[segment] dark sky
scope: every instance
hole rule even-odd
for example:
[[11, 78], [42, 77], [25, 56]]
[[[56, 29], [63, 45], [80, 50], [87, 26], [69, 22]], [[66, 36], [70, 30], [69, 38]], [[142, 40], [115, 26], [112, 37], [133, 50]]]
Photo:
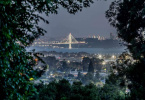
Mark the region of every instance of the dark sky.
[[115, 34], [116, 34], [116, 30], [108, 23], [108, 21], [105, 16], [105, 12], [109, 7], [109, 6], [113, 0], [106, 0], [108, 1], [100, 0], [95, 0], [95, 1], [91, 6], [91, 7], [82, 9], [82, 12], [78, 12], [77, 14], [73, 15], [68, 13], [66, 9], [60, 8], [57, 15], [51, 15], [48, 17], [44, 17], [48, 19], [50, 23], [48, 25], [43, 23], [40, 23], [40, 24], [47, 32], [44, 37], [51, 38], [64, 38], [71, 32], [74, 37], [86, 37], [94, 35], [98, 35], [103, 36], [108, 38], [109, 37], [109, 33], [111, 32]]

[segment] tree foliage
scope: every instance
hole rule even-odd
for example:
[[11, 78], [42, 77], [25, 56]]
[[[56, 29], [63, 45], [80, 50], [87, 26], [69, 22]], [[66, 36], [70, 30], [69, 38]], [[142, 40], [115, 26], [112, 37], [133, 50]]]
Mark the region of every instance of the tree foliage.
[[[36, 85], [37, 89], [40, 91], [38, 95], [36, 95], [34, 100], [36, 99], [37, 100], [123, 100], [125, 99], [125, 95], [124, 94], [118, 87], [114, 87], [115, 85], [106, 84], [103, 88], [97, 87], [93, 84], [89, 84], [84, 86], [81, 82], [75, 82], [71, 85], [68, 81], [63, 79], [58, 82], [54, 81], [48, 84], [49, 85], [44, 85], [42, 84]], [[66, 88], [65, 86], [66, 84]]]
[[54, 82], [56, 81], [49, 83], [51, 84], [45, 85], [38, 85], [37, 87], [39, 91], [40, 89], [40, 93], [36, 96], [38, 100], [100, 100], [96, 98], [98, 97], [99, 95], [99, 89], [97, 89], [95, 85], [91, 84], [84, 86], [81, 85], [83, 84], [79, 82], [75, 82], [71, 85], [68, 81], [63, 79], [63, 80], [58, 81], [60, 82]]
[[[145, 33], [144, 35], [145, 27], [145, 5], [144, 7], [145, 1], [143, 0], [115, 0], [110, 6], [109, 10], [106, 13], [106, 15], [109, 20], [110, 24], [114, 26], [117, 30], [118, 31], [118, 35], [124, 42], [125, 40], [125, 45], [127, 45], [128, 49], [130, 52], [134, 60], [135, 61], [130, 62], [124, 58], [122, 58], [126, 61], [122, 63], [121, 68], [118, 68], [118, 74], [122, 76], [119, 77], [121, 77], [125, 76], [126, 78], [125, 79], [129, 80], [129, 86], [128, 86], [131, 92], [130, 98], [128, 99], [133, 99], [137, 100], [138, 99], [142, 100], [145, 99], [143, 95], [144, 95], [145, 85], [145, 77], [144, 79], [145, 71], [145, 57]], [[120, 66], [119, 64], [118, 66]]]
[[143, 59], [145, 55], [145, 45], [143, 32], [145, 31], [145, 18], [144, 20], [145, 13], [145, 9], [144, 5], [145, 1], [143, 0], [117, 0], [111, 3], [110, 8], [106, 13], [106, 15], [109, 20], [110, 23], [116, 28], [118, 32], [118, 36], [125, 41], [128, 48], [132, 54], [135, 59]]
[[91, 59], [88, 67], [88, 73], [90, 73], [94, 74], [94, 67], [92, 62]]
[[74, 14], [79, 11], [81, 11], [83, 7], [89, 7], [92, 2], [92, 0], [43, 0], [0, 0], [0, 87], [1, 91], [0, 93], [1, 99], [20, 99], [31, 96], [36, 90], [32, 84], [29, 80], [31, 78], [36, 78], [36, 71], [33, 70], [33, 66], [36, 64], [33, 56], [30, 54], [26, 52], [25, 47], [26, 47], [31, 44], [34, 40], [40, 36], [43, 36], [46, 31], [38, 25], [38, 21], [43, 21], [48, 24], [48, 21], [41, 16], [42, 13], [45, 13], [47, 17], [50, 14], [57, 14], [57, 9], [61, 6], [65, 8], [69, 13]]

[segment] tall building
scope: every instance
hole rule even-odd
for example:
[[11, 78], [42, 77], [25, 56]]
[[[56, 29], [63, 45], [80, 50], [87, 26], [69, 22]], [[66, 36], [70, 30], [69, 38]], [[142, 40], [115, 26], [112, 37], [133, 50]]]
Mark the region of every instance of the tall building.
[[94, 38], [96, 38], [95, 34], [93, 37]]
[[110, 39], [113, 39], [114, 41], [115, 37], [113, 33], [112, 33], [110, 33]]
[[101, 40], [101, 37], [99, 35], [97, 36], [98, 40]]
[[105, 40], [104, 36], [103, 38], [102, 36], [102, 40]]

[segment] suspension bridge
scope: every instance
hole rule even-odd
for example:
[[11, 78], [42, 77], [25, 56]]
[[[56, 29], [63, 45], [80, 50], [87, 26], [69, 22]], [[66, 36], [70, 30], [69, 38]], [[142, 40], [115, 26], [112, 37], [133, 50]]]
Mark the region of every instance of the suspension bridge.
[[68, 44], [69, 45], [69, 49], [73, 48], [72, 47], [72, 44], [85, 44], [85, 41], [78, 41], [73, 37], [71, 33], [66, 37], [66, 38], [61, 41], [57, 41], [47, 42], [40, 41], [42, 42], [34, 42], [34, 44], [47, 44], [45, 45], [52, 44]]

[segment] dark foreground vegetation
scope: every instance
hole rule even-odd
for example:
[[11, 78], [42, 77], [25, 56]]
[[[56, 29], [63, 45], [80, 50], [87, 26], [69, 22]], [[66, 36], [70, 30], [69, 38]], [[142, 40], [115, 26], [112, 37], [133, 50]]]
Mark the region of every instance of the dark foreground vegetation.
[[119, 90], [113, 86], [107, 85], [107, 84], [103, 87], [97, 87], [93, 84], [88, 84], [90, 85], [83, 86], [81, 82], [74, 82], [71, 86], [70, 83], [68, 81], [63, 79], [58, 82], [55, 81], [48, 84], [49, 85], [44, 85], [42, 84], [36, 85], [36, 87], [39, 92], [39, 94], [34, 96], [33, 99], [40, 100], [116, 100], [124, 100], [126, 95], [125, 94], [123, 91], [124, 90]]
[[[129, 54], [124, 53], [117, 61], [112, 67], [112, 71], [106, 83], [103, 88], [96, 87], [92, 84], [84, 86], [81, 85], [81, 83], [75, 83], [71, 86], [66, 80], [62, 80], [58, 82], [53, 82], [47, 85], [40, 85], [35, 87], [33, 83], [30, 81], [32, 78], [37, 79], [44, 72], [34, 68], [36, 63], [34, 58], [39, 58], [36, 53], [31, 53], [26, 52], [25, 48], [33, 42], [37, 38], [43, 35], [47, 32], [37, 24], [41, 20], [48, 24], [48, 21], [43, 18], [35, 12], [47, 14], [47, 16], [50, 14], [57, 14], [57, 9], [61, 6], [65, 8], [69, 13], [74, 14], [79, 11], [81, 11], [83, 7], [89, 7], [93, 0], [0, 0], [0, 100], [25, 100], [34, 98], [38, 99], [57, 100], [68, 100], [72, 99], [85, 100], [117, 100], [121, 99], [134, 100], [145, 100], [145, 95], [144, 97], [145, 89], [145, 38], [144, 34], [145, 28], [145, 0], [116, 0], [111, 4], [110, 9], [106, 12], [106, 16], [111, 24], [116, 28], [118, 33], [118, 37], [122, 39], [125, 43], [129, 50]], [[126, 96], [125, 91], [127, 87], [130, 91]]]

